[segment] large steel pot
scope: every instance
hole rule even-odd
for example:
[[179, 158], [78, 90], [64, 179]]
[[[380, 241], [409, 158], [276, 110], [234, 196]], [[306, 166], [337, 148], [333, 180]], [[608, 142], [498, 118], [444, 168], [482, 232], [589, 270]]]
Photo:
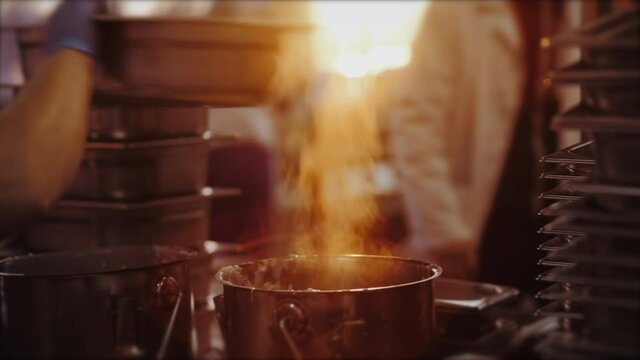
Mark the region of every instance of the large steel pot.
[[439, 266], [418, 261], [393, 257], [358, 255], [337, 256], [298, 256], [262, 260], [223, 268], [215, 275], [224, 284], [224, 294], [215, 298], [216, 308], [225, 340], [227, 356], [231, 358], [416, 358], [429, 353], [435, 337], [433, 280], [443, 272]]
[[11, 258], [0, 261], [0, 354], [0, 358], [54, 358], [58, 359], [81, 358], [193, 358], [192, 318], [193, 308], [187, 261], [192, 252], [176, 248], [150, 246], [146, 247], [121, 247], [87, 251], [65, 252]]

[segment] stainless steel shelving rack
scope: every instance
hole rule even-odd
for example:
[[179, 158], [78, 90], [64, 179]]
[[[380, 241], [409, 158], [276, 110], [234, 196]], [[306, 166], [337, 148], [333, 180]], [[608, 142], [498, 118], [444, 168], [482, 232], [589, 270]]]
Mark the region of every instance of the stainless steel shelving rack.
[[550, 218], [549, 223], [540, 229], [544, 242], [537, 248], [545, 253], [539, 264], [548, 268], [537, 278], [551, 285], [536, 295], [547, 303], [536, 312], [538, 316], [559, 318], [560, 330], [549, 334], [537, 347], [544, 359], [640, 358], [640, 6], [602, 17], [551, 39], [550, 47], [578, 47], [582, 56], [579, 62], [552, 72], [548, 79], [555, 85], [571, 84], [580, 86], [581, 100], [580, 105], [553, 118], [552, 129], [579, 129], [585, 141], [541, 158], [548, 168], [540, 177], [556, 181], [556, 186], [543, 192], [540, 197], [547, 201], [539, 214]]

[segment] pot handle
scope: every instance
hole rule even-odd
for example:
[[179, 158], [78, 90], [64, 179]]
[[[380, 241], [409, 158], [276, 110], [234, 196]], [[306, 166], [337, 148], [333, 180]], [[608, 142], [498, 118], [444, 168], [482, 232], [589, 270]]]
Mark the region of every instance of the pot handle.
[[283, 302], [276, 307], [273, 314], [274, 320], [284, 339], [294, 359], [299, 360], [303, 359], [302, 354], [294, 339], [294, 337], [303, 333], [306, 327], [306, 317], [300, 306], [293, 302]]
[[162, 338], [162, 340], [155, 358], [158, 360], [164, 359], [167, 347], [172, 334], [179, 307], [183, 298], [183, 294], [175, 278], [167, 275], [162, 277], [156, 284], [156, 294], [158, 298], [158, 305], [161, 307], [168, 308], [172, 307], [170, 318]]
[[[137, 343], [137, 335], [129, 330], [135, 328], [135, 322], [138, 321], [138, 299], [134, 297], [121, 297], [115, 300], [115, 307], [116, 321], [115, 325], [116, 331], [115, 337], [116, 341], [116, 356], [119, 358], [140, 358], [146, 355], [141, 347]], [[161, 309], [171, 309], [171, 315], [169, 321], [163, 334], [162, 339], [155, 358], [159, 360], [164, 359], [177, 317], [177, 313], [183, 297], [182, 291], [174, 277], [166, 275], [162, 277], [155, 285], [156, 305]]]

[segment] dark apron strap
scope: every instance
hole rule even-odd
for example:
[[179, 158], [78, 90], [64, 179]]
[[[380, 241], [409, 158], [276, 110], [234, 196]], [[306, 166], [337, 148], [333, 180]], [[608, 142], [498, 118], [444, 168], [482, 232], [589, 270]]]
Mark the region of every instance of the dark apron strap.
[[[554, 142], [549, 131], [538, 131], [535, 124], [537, 105], [544, 108], [542, 117], [547, 121], [555, 105], [550, 99], [536, 100], [536, 88], [540, 79], [537, 67], [540, 32], [538, 24], [539, 9], [517, 8], [534, 2], [517, 2], [522, 3], [514, 6], [525, 40], [524, 60], [526, 68], [525, 89], [507, 158], [502, 173], [491, 210], [485, 226], [479, 249], [479, 280], [518, 287], [525, 292], [534, 292], [539, 286], [535, 279], [536, 275], [541, 272], [537, 264], [540, 255], [536, 249], [540, 239], [537, 231], [543, 224], [543, 219], [535, 214], [534, 208], [538, 203], [535, 196], [536, 189], [540, 187], [538, 176], [539, 169], [537, 165], [540, 154], [539, 144], [552, 145]], [[539, 140], [534, 136], [545, 137]], [[543, 128], [548, 129], [545, 124], [541, 124]]]

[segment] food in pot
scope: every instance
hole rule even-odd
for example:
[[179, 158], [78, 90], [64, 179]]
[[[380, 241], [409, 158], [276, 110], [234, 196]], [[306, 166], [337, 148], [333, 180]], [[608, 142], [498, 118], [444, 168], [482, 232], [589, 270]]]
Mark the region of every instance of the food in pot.
[[405, 264], [392, 262], [382, 262], [378, 264], [366, 264], [365, 259], [357, 263], [348, 257], [302, 256], [291, 256], [284, 259], [268, 259], [249, 264], [237, 265], [226, 268], [222, 276], [228, 281], [235, 285], [265, 290], [288, 291], [321, 291], [367, 289], [399, 285], [409, 283], [429, 277], [433, 275], [431, 269], [417, 267], [413, 269], [407, 268]]

